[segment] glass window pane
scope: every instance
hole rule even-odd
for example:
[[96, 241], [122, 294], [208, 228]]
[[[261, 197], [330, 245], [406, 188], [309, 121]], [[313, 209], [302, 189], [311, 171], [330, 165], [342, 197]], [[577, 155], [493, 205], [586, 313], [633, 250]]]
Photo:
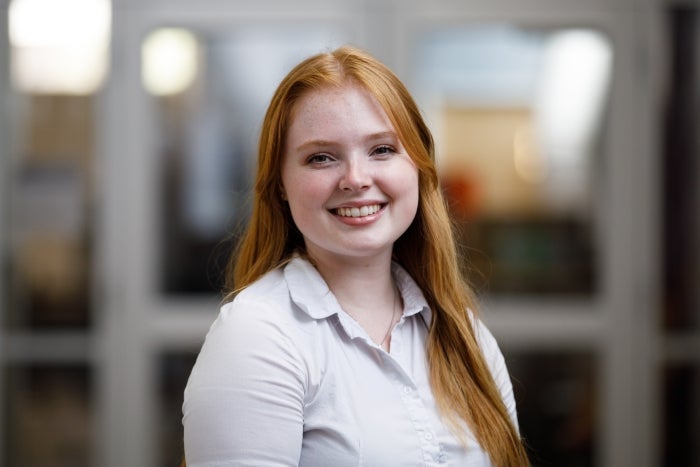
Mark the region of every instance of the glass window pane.
[[48, 95], [17, 95], [20, 111], [16, 114], [21, 132], [16, 137], [19, 152], [11, 186], [10, 219], [13, 247], [10, 257], [10, 275], [8, 323], [10, 327], [83, 327], [89, 324], [92, 250], [92, 215], [94, 207], [93, 185], [94, 141], [94, 101], [92, 96]]
[[518, 353], [506, 354], [517, 406], [521, 433], [529, 449], [531, 460], [534, 466], [541, 465], [580, 467], [595, 465], [597, 423], [595, 415], [598, 396], [598, 383], [595, 373], [595, 362], [592, 355], [579, 353]]
[[700, 465], [700, 445], [698, 436], [700, 432], [700, 367], [695, 366], [678, 364], [667, 367], [664, 376], [665, 403], [664, 438], [664, 465], [682, 467], [692, 467]]
[[192, 368], [197, 356], [197, 351], [186, 353], [168, 353], [161, 355], [158, 363], [159, 379], [158, 395], [159, 407], [159, 416], [158, 420], [160, 464], [164, 467], [178, 466], [184, 455], [183, 440], [182, 413], [183, 393]]
[[165, 293], [212, 293], [221, 290], [223, 269], [234, 237], [249, 215], [249, 198], [256, 156], [259, 127], [274, 89], [287, 71], [303, 57], [329, 48], [338, 43], [338, 32], [309, 28], [302, 29], [241, 30], [225, 35], [196, 32], [179, 28], [154, 30], [143, 42], [143, 85], [153, 97], [162, 166], [159, 197], [162, 201], [161, 236], [160, 288]]
[[492, 293], [591, 294], [595, 288], [595, 258], [596, 184], [604, 157], [601, 141], [611, 71], [612, 51], [607, 39], [597, 31], [568, 29], [547, 31], [506, 26], [475, 26], [441, 30], [423, 35], [416, 48], [413, 88], [435, 134], [439, 169], [445, 192], [471, 264], [486, 281], [482, 286]]
[[6, 437], [5, 444], [4, 465], [18, 467], [70, 467], [91, 465], [95, 429], [93, 425], [90, 371], [86, 366], [13, 366], [6, 369], [6, 387], [4, 432]]

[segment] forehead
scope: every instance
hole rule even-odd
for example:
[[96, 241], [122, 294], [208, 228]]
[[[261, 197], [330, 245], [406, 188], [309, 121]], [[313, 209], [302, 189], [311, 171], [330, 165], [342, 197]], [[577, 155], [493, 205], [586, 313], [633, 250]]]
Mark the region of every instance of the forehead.
[[341, 86], [328, 86], [308, 91], [297, 100], [291, 109], [289, 125], [290, 134], [300, 130], [318, 130], [335, 125], [346, 126], [351, 123], [353, 127], [381, 127], [385, 130], [394, 130], [393, 126], [385, 111], [374, 95], [365, 88], [357, 84], [348, 83]]

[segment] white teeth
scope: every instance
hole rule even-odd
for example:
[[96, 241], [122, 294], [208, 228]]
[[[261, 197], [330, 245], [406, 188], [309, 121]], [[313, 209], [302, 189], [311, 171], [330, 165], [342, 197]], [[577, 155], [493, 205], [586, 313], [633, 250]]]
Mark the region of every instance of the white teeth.
[[337, 209], [336, 212], [339, 215], [343, 217], [362, 217], [376, 213], [380, 209], [380, 205], [376, 204], [377, 205], [372, 205], [362, 206], [361, 208], [353, 207], [342, 207]]

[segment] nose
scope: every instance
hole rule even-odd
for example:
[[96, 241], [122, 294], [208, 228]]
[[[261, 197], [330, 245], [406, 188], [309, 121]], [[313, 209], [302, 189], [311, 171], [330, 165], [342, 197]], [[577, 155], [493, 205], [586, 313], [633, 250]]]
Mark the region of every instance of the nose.
[[372, 178], [369, 165], [369, 161], [364, 160], [364, 158], [352, 158], [343, 165], [344, 169], [339, 184], [339, 188], [344, 191], [360, 191], [369, 187], [372, 182]]

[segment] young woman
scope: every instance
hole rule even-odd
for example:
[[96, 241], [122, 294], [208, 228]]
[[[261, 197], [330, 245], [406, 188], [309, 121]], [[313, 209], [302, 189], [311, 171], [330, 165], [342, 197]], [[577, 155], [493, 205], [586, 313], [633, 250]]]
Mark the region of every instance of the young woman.
[[528, 465], [528, 460], [519, 435], [511, 384], [502, 355], [493, 337], [473, 313], [477, 306], [461, 274], [450, 223], [435, 170], [432, 137], [407, 89], [388, 68], [364, 52], [349, 46], [305, 59], [284, 78], [273, 97], [262, 126], [252, 219], [231, 265], [230, 296], [208, 334], [186, 388], [183, 407], [186, 457], [189, 467], [288, 465], [323, 466]]

